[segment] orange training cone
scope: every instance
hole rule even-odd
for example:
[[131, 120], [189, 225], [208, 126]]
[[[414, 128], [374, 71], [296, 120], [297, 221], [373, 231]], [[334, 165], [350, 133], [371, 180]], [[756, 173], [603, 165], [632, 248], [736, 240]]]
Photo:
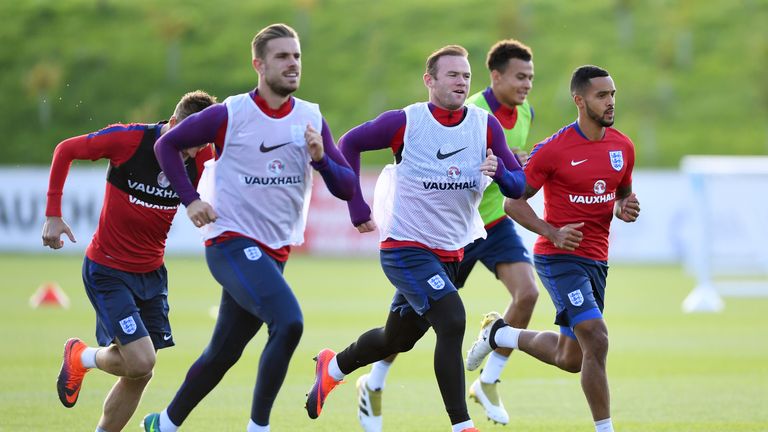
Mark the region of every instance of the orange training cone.
[[30, 298], [29, 302], [31, 307], [36, 308], [40, 306], [54, 306], [68, 308], [70, 302], [67, 296], [57, 283], [53, 282], [47, 282], [42, 284]]

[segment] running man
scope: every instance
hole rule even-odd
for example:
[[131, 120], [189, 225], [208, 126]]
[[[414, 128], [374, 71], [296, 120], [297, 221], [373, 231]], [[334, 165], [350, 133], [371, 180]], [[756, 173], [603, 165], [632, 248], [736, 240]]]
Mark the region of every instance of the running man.
[[[313, 170], [318, 170], [331, 193], [340, 199], [349, 200], [354, 193], [355, 175], [335, 145], [330, 131], [317, 105], [291, 96], [299, 87], [301, 72], [301, 51], [298, 34], [286, 24], [273, 24], [261, 30], [252, 40], [252, 64], [259, 77], [256, 90], [227, 98], [223, 104], [214, 105], [158, 142], [154, 150], [171, 183], [178, 192], [192, 222], [203, 230], [208, 267], [223, 289], [216, 325], [209, 345], [190, 368], [178, 392], [165, 410], [145, 416], [143, 424], [146, 431], [176, 431], [199, 402], [217, 385], [224, 375], [237, 361], [248, 343], [265, 322], [270, 332], [259, 363], [247, 432], [268, 432], [271, 409], [283, 382], [293, 353], [303, 332], [303, 317], [298, 301], [282, 274], [292, 246], [303, 243]], [[198, 193], [184, 175], [178, 152], [205, 142], [214, 142], [217, 160], [208, 162]]]
[[[66, 234], [70, 241], [76, 242], [74, 235], [62, 217], [61, 204], [64, 186], [72, 160], [109, 160], [106, 191], [97, 229], [86, 251], [82, 272], [86, 292], [96, 312], [96, 337], [99, 347], [89, 347], [79, 338], [70, 338], [65, 345], [62, 365], [57, 381], [58, 396], [64, 406], [70, 408], [76, 404], [85, 374], [94, 367], [119, 378], [105, 400], [96, 432], [122, 430], [135, 411], [143, 393], [152, 376], [157, 350], [174, 345], [169, 319], [167, 276], [164, 260], [165, 241], [181, 199], [170, 186], [155, 157], [153, 147], [157, 139], [187, 117], [215, 103], [217, 99], [200, 90], [183, 95], [169, 121], [152, 124], [114, 124], [93, 133], [70, 138], [59, 143], [54, 151], [50, 173], [46, 214], [42, 235], [43, 245], [55, 249], [63, 248], [62, 234]], [[211, 149], [203, 143], [185, 150], [177, 158], [184, 159], [182, 174], [191, 182], [197, 183], [204, 161], [212, 157]]]
[[340, 141], [341, 150], [359, 175], [360, 152], [388, 148], [393, 150], [395, 164], [385, 167], [377, 182], [374, 214], [375, 222], [357, 184], [354, 198], [348, 203], [352, 222], [362, 234], [379, 229], [381, 244], [380, 258], [384, 272], [396, 289], [385, 326], [368, 331], [337, 355], [329, 349], [323, 349], [317, 356], [316, 380], [308, 395], [306, 408], [311, 419], [319, 416], [328, 393], [348, 374], [361, 367], [400, 352], [408, 351], [432, 326], [436, 335], [434, 367], [441, 394], [454, 432], [476, 431], [467, 411], [461, 349], [465, 326], [465, 310], [454, 283], [465, 246], [485, 234], [478, 207], [483, 192], [492, 177], [506, 197], [520, 197], [523, 191], [524, 175], [516, 159], [507, 146], [501, 126], [491, 114], [476, 107], [464, 105], [470, 85], [471, 73], [466, 51], [462, 46], [449, 45], [429, 55], [423, 79], [429, 95], [429, 102], [416, 103], [399, 110], [385, 112], [378, 117], [351, 130]]
[[[640, 203], [632, 190], [632, 173], [635, 160], [634, 146], [630, 139], [613, 128], [616, 90], [608, 71], [595, 66], [581, 66], [573, 73], [570, 89], [578, 111], [578, 120], [535, 146], [526, 165], [526, 191], [522, 199], [505, 201], [505, 209], [519, 224], [540, 235], [534, 247], [534, 263], [540, 278], [550, 295], [557, 311], [555, 323], [560, 326], [560, 332], [524, 330], [510, 326], [493, 313], [485, 316], [478, 339], [467, 354], [467, 368], [474, 371], [491, 351], [499, 347], [519, 349], [544, 362], [574, 373], [581, 372], [581, 384], [592, 414], [597, 432], [613, 432], [606, 366], [608, 347], [608, 331], [603, 315], [608, 264], [609, 228], [613, 216], [625, 222], [634, 222], [640, 214]], [[544, 219], [540, 219], [526, 201], [544, 187]]]
[[[490, 184], [484, 193], [479, 209], [488, 237], [478, 239], [464, 248], [464, 258], [460, 263], [455, 286], [461, 289], [478, 260], [503, 283], [512, 297], [503, 317], [506, 323], [518, 328], [526, 328], [531, 318], [538, 296], [530, 255], [515, 230], [514, 224], [504, 211], [504, 197], [496, 184]], [[533, 84], [534, 72], [531, 49], [517, 40], [507, 39], [498, 42], [492, 46], [487, 56], [487, 66], [490, 72], [490, 87], [467, 98], [467, 103], [477, 106], [493, 114], [499, 121], [503, 129], [507, 144], [523, 163], [528, 155], [524, 150], [533, 118], [533, 111], [527, 99]], [[396, 355], [373, 364], [370, 374], [363, 375], [357, 380], [358, 404], [358, 419], [365, 432], [380, 432], [382, 428], [382, 398], [386, 375]], [[500, 398], [497, 388], [501, 373], [511, 353], [512, 349], [500, 348], [491, 354], [480, 376], [471, 385], [469, 391], [470, 397], [483, 406], [487, 415], [492, 421], [503, 424], [509, 423], [509, 416]]]

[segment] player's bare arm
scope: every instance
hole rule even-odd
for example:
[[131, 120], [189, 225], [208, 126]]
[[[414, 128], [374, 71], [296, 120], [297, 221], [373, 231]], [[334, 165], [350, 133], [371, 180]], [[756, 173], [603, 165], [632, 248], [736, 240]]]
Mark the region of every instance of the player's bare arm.
[[543, 236], [552, 242], [557, 248], [569, 251], [575, 250], [579, 245], [583, 237], [583, 233], [579, 229], [585, 224], [582, 222], [569, 224], [559, 228], [554, 227], [539, 217], [527, 201], [539, 191], [526, 183], [524, 195], [518, 200], [506, 198], [504, 204], [504, 211], [517, 222], [528, 230]]
[[209, 223], [216, 221], [217, 217], [216, 213], [210, 204], [204, 201], [198, 199], [187, 205], [187, 214], [189, 218], [196, 227], [201, 227]]
[[525, 188], [523, 195], [523, 199], [527, 200], [534, 196], [538, 191], [538, 189], [535, 189], [526, 183]]
[[52, 216], [48, 216], [44, 224], [42, 234], [43, 246], [47, 246], [53, 249], [59, 249], [63, 247], [64, 243], [61, 239], [61, 234], [66, 234], [72, 243], [76, 243], [76, 240], [68, 224], [60, 217]]
[[308, 123], [304, 136], [307, 144], [307, 146], [310, 156], [314, 162], [319, 162], [323, 158], [324, 154], [323, 140], [321, 134], [316, 130]]
[[630, 223], [636, 221], [640, 213], [640, 205], [638, 200], [636, 194], [631, 191], [631, 186], [627, 187], [619, 188], [616, 193], [617, 197], [614, 207], [614, 215], [619, 219], [625, 222]]
[[505, 198], [504, 207], [505, 213], [521, 225], [530, 231], [542, 235], [543, 235], [555, 229], [538, 216], [530, 205], [527, 200], [536, 194], [538, 190], [533, 188], [526, 183], [524, 193], [522, 197], [518, 199]]

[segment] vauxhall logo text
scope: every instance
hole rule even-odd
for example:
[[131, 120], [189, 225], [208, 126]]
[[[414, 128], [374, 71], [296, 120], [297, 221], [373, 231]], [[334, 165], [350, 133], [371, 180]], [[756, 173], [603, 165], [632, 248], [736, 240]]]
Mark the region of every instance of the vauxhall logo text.
[[591, 196], [575, 195], [569, 194], [569, 198], [570, 202], [574, 203], [585, 204], [597, 204], [609, 202], [615, 200], [615, 193], [610, 193], [603, 195]]
[[248, 185], [286, 185], [299, 184], [303, 182], [302, 176], [298, 175], [293, 176], [271, 177], [243, 176], [241, 177], [244, 183]]
[[142, 206], [148, 208], [163, 210], [176, 210], [178, 207], [178, 205], [174, 206], [167, 206], [155, 204], [148, 203], [137, 198], [129, 194], [129, 202], [133, 204]]
[[433, 190], [456, 190], [473, 189], [477, 187], [477, 183], [476, 179], [471, 181], [457, 182], [446, 182], [426, 181], [422, 181], [423, 187], [424, 189]]
[[147, 194], [164, 198], [178, 198], [176, 192], [170, 189], [162, 189], [155, 186], [145, 184], [135, 181], [128, 179], [128, 185], [130, 189], [145, 193]]

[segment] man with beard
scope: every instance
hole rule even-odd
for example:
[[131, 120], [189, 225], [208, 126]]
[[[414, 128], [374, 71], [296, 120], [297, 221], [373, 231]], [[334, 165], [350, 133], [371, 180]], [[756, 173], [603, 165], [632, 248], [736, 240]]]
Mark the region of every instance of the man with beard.
[[[176, 431], [199, 402], [216, 386], [228, 369], [236, 363], [248, 343], [265, 322], [268, 327], [269, 335], [260, 359], [247, 432], [269, 432], [269, 419], [272, 407], [286, 374], [290, 359], [303, 333], [303, 316], [298, 302], [282, 274], [292, 245], [302, 244], [312, 180], [312, 168], [319, 171], [331, 193], [340, 199], [349, 200], [354, 192], [355, 175], [335, 145], [330, 131], [317, 105], [291, 96], [299, 87], [301, 68], [301, 52], [298, 34], [285, 24], [273, 24], [260, 31], [252, 41], [252, 65], [260, 77], [255, 91], [230, 97], [202, 112], [196, 119], [156, 144], [155, 151], [167, 177], [178, 193], [190, 219], [201, 231], [205, 240], [207, 261], [210, 271], [223, 288], [216, 325], [209, 345], [189, 370], [185, 380], [167, 408], [161, 412], [146, 415], [143, 424], [146, 431]], [[201, 142], [214, 142], [217, 158], [208, 163], [198, 191], [184, 177], [178, 152]]]
[[[521, 350], [544, 362], [574, 373], [581, 372], [581, 384], [592, 414], [597, 432], [613, 432], [606, 366], [608, 346], [608, 333], [603, 314], [608, 263], [609, 228], [613, 215], [625, 222], [634, 222], [640, 214], [640, 203], [632, 190], [632, 174], [635, 158], [634, 146], [630, 139], [612, 127], [614, 121], [615, 85], [608, 72], [598, 67], [589, 65], [577, 68], [573, 74], [570, 89], [578, 111], [578, 120], [535, 146], [525, 166], [526, 190], [522, 199], [506, 199], [505, 211], [522, 226], [540, 235], [534, 247], [534, 265], [556, 308], [555, 324], [560, 325], [560, 333], [519, 329], [505, 324], [503, 320], [487, 315], [482, 324], [479, 337], [467, 354], [467, 368], [474, 371], [491, 351], [500, 347]], [[544, 186], [544, 219], [539, 218], [526, 201]]]
[[485, 234], [478, 207], [487, 184], [493, 179], [505, 196], [521, 197], [525, 178], [520, 166], [507, 145], [501, 125], [491, 113], [474, 106], [464, 106], [470, 84], [471, 73], [466, 51], [462, 46], [450, 45], [433, 52], [427, 59], [423, 81], [428, 90], [429, 101], [413, 104], [399, 110], [387, 111], [375, 119], [354, 128], [340, 139], [340, 149], [358, 173], [361, 152], [386, 148], [392, 149], [395, 163], [384, 168], [376, 184], [373, 216], [357, 185], [355, 195], [348, 205], [352, 224], [362, 233], [379, 230], [381, 267], [396, 290], [385, 326], [369, 330], [337, 355], [331, 349], [324, 349], [317, 355], [316, 380], [308, 395], [306, 409], [311, 418], [318, 418], [330, 391], [348, 374], [359, 368], [397, 353], [408, 351], [431, 328], [435, 331], [434, 369], [443, 402], [454, 432], [478, 431], [469, 416], [466, 403], [461, 348], [465, 327], [465, 310], [454, 283], [465, 246]]

